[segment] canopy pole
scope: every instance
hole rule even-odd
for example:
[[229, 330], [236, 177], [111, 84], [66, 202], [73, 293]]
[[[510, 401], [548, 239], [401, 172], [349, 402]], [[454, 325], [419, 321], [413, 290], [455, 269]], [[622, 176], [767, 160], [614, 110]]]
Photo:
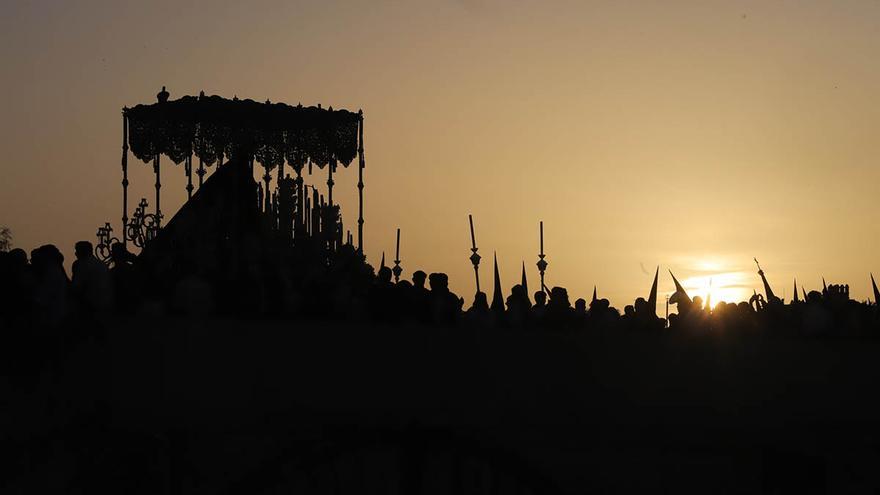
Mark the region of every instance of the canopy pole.
[[265, 183], [264, 206], [264, 212], [269, 212], [271, 208], [270, 207], [270, 200], [271, 196], [270, 191], [270, 185], [271, 177], [268, 165], [264, 165], [264, 174], [263, 178]]
[[328, 163], [328, 178], [327, 183], [328, 187], [327, 208], [326, 210], [321, 210], [328, 212], [322, 218], [322, 220], [328, 220], [327, 225], [321, 225], [325, 235], [328, 250], [331, 252], [335, 251], [335, 242], [337, 225], [335, 217], [331, 219], [329, 212], [333, 211], [333, 187], [334, 183], [333, 178], [333, 171], [336, 166], [336, 158], [331, 156]]
[[205, 171], [204, 164], [202, 159], [200, 155], [199, 158], [199, 167], [196, 173], [197, 173], [199, 182], [199, 188], [201, 188], [203, 184], [203, 178], [206, 172]]
[[333, 187], [334, 183], [333, 178], [333, 170], [336, 166], [336, 161], [335, 157], [331, 157], [329, 161], [328, 168], [328, 178], [327, 182], [328, 188], [328, 204], [331, 208], [333, 205]]
[[156, 196], [155, 207], [156, 223], [157, 229], [161, 224], [160, 194], [161, 185], [160, 178], [160, 156], [157, 152], [154, 158], [154, 171], [156, 178], [155, 186]]
[[127, 139], [128, 133], [127, 108], [123, 107], [123, 133], [122, 154], [121, 163], [123, 175], [122, 183], [123, 195], [122, 230], [122, 242], [124, 247], [127, 247], [127, 237], [126, 232], [128, 223], [127, 206], [128, 192], [127, 190], [129, 183], [127, 176], [127, 164], [128, 143]]
[[277, 181], [278, 187], [280, 187], [281, 181], [284, 177], [284, 165], [285, 161], [283, 157], [278, 166], [278, 174]]
[[186, 188], [187, 192], [187, 199], [190, 200], [192, 196], [192, 192], [194, 187], [192, 180], [192, 154], [185, 159], [185, 171], [187, 178], [187, 184]]
[[358, 252], [363, 255], [363, 226], [364, 222], [363, 211], [363, 195], [364, 187], [363, 172], [365, 164], [363, 141], [363, 128], [364, 126], [363, 111], [359, 109], [359, 133], [358, 140], [359, 178], [357, 186], [358, 190], [359, 198], [358, 236]]
[[294, 233], [295, 242], [298, 242], [306, 237], [304, 228], [305, 220], [305, 203], [302, 170], [302, 165], [301, 165], [295, 169], [297, 174], [296, 183], [297, 205], [297, 210], [295, 218]]

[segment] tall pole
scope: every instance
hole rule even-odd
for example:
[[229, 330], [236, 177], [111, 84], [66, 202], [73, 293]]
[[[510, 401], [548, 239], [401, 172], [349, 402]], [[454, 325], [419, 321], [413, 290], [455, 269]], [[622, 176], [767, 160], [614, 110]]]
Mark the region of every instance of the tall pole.
[[263, 208], [266, 213], [270, 210], [271, 197], [270, 190], [270, 185], [271, 177], [268, 165], [264, 164], [264, 175], [263, 177], [265, 184], [264, 192], [265, 190], [264, 203]]
[[278, 171], [277, 182], [279, 188], [281, 183], [281, 182], [284, 177], [284, 167], [285, 161], [283, 157], [282, 157], [278, 166]]
[[305, 222], [305, 203], [302, 170], [302, 165], [296, 168], [297, 177], [296, 182], [297, 205], [297, 211], [294, 228], [294, 237], [298, 243], [301, 238], [303, 239], [307, 236], [304, 228]]
[[122, 183], [123, 193], [122, 233], [122, 238], [123, 246], [127, 247], [127, 238], [126, 233], [128, 221], [127, 208], [127, 190], [129, 183], [127, 176], [127, 162], [128, 144], [127, 139], [128, 133], [127, 112], [127, 108], [123, 108], [123, 138], [121, 163], [123, 175]]
[[476, 287], [476, 292], [479, 293], [480, 291], [480, 286], [478, 268], [481, 257], [477, 253], [478, 249], [475, 242], [475, 238], [473, 222], [471, 213], [469, 216], [470, 232], [472, 243], [472, 249], [471, 247], [472, 255], [469, 257], [474, 267]]
[[544, 249], [543, 226], [543, 221], [540, 221], [539, 227], [540, 237], [540, 247], [539, 260], [536, 264], [539, 270], [540, 274], [541, 291], [546, 292], [545, 280], [545, 271], [547, 267], [548, 263], [545, 259]]
[[334, 183], [333, 178], [333, 171], [336, 166], [336, 161], [335, 157], [330, 157], [328, 165], [328, 178], [327, 182], [328, 190], [328, 204], [332, 209], [333, 203], [333, 187]]
[[667, 294], [665, 298], [665, 322], [664, 326], [667, 327], [669, 326], [669, 302], [670, 296]]
[[198, 157], [199, 162], [199, 166], [197, 171], [199, 187], [200, 188], [202, 187], [204, 179], [203, 179], [206, 172], [204, 166], [203, 161], [201, 156]]
[[400, 275], [402, 274], [403, 270], [400, 266], [400, 250], [399, 252], [400, 244], [400, 228], [397, 228], [395, 260], [394, 261], [395, 265], [392, 271], [395, 278], [395, 283], [399, 282]]
[[363, 193], [364, 189], [363, 172], [365, 165], [363, 139], [363, 130], [364, 124], [363, 111], [359, 109], [359, 123], [358, 152], [359, 164], [358, 168], [359, 172], [359, 177], [357, 186], [359, 195], [358, 239], [358, 252], [363, 254], [363, 226], [364, 222], [363, 211]]
[[186, 187], [188, 200], [191, 199], [193, 189], [192, 176], [192, 154], [185, 159], [185, 171], [187, 178], [187, 185]]
[[154, 171], [156, 178], [155, 186], [156, 196], [155, 208], [156, 224], [158, 228], [161, 223], [160, 195], [161, 184], [160, 179], [160, 156], [158, 152], [157, 152], [154, 158]]

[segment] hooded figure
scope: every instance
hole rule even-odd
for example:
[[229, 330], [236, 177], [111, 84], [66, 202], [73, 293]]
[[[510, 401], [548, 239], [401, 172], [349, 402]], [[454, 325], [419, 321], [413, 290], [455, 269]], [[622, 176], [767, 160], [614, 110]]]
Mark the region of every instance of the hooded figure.
[[651, 311], [656, 318], [657, 314], [657, 289], [658, 285], [659, 265], [655, 271], [655, 275], [652, 286], [647, 303], [647, 309]]
[[494, 281], [493, 294], [491, 306], [491, 310], [496, 316], [503, 315], [505, 309], [504, 296], [502, 290], [497, 260], [497, 254], [494, 255]]
[[671, 271], [669, 272], [673, 280], [676, 290], [669, 298], [669, 303], [677, 305], [679, 315], [683, 316], [688, 313], [689, 313], [692, 308], [693, 302], [682, 286]]

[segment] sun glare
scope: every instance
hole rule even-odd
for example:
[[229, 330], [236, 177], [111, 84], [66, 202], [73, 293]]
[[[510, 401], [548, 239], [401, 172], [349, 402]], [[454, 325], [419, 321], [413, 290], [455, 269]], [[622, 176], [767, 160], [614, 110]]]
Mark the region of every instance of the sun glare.
[[694, 262], [692, 270], [684, 270], [692, 273], [681, 278], [681, 284], [691, 298], [700, 297], [704, 306], [707, 302], [713, 310], [719, 302], [734, 302], [747, 301], [751, 294], [751, 285], [753, 274], [742, 270], [738, 270], [720, 261], [711, 259]]

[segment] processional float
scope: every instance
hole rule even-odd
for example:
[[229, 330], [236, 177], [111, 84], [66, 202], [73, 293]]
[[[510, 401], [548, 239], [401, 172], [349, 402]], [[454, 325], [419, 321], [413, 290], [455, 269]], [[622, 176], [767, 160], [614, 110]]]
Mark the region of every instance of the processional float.
[[[187, 200], [192, 200], [196, 187], [193, 182], [193, 159], [197, 160], [198, 189], [206, 182], [207, 167], [223, 167], [224, 161], [243, 160], [252, 168], [256, 161], [264, 168], [263, 184], [258, 184], [256, 195], [260, 210], [270, 218], [270, 225], [293, 244], [304, 238], [320, 234], [328, 237], [331, 247], [353, 242], [351, 234], [344, 236], [337, 206], [333, 199], [333, 174], [340, 163], [347, 168], [356, 157], [358, 161], [358, 205], [357, 250], [363, 254], [364, 196], [364, 174], [363, 113], [317, 106], [307, 107], [234, 98], [230, 100], [219, 96], [187, 96], [171, 101], [164, 86], [154, 104], [142, 104], [122, 110], [122, 240], [113, 237], [109, 222], [99, 229], [96, 253], [104, 262], [109, 262], [110, 245], [118, 241], [127, 249], [130, 244], [141, 249], [157, 235], [163, 224], [164, 214], [160, 206], [162, 154], [176, 165], [184, 164]], [[128, 153], [152, 166], [155, 177], [155, 198], [152, 211], [146, 198], [142, 198], [130, 218], [128, 196]], [[304, 184], [303, 169], [307, 164], [310, 175], [313, 165], [328, 171], [326, 203], [315, 187]], [[277, 169], [276, 191], [270, 189], [273, 169]], [[296, 178], [285, 175], [285, 163], [293, 168]], [[313, 193], [309, 198], [307, 187], [312, 187]]]

